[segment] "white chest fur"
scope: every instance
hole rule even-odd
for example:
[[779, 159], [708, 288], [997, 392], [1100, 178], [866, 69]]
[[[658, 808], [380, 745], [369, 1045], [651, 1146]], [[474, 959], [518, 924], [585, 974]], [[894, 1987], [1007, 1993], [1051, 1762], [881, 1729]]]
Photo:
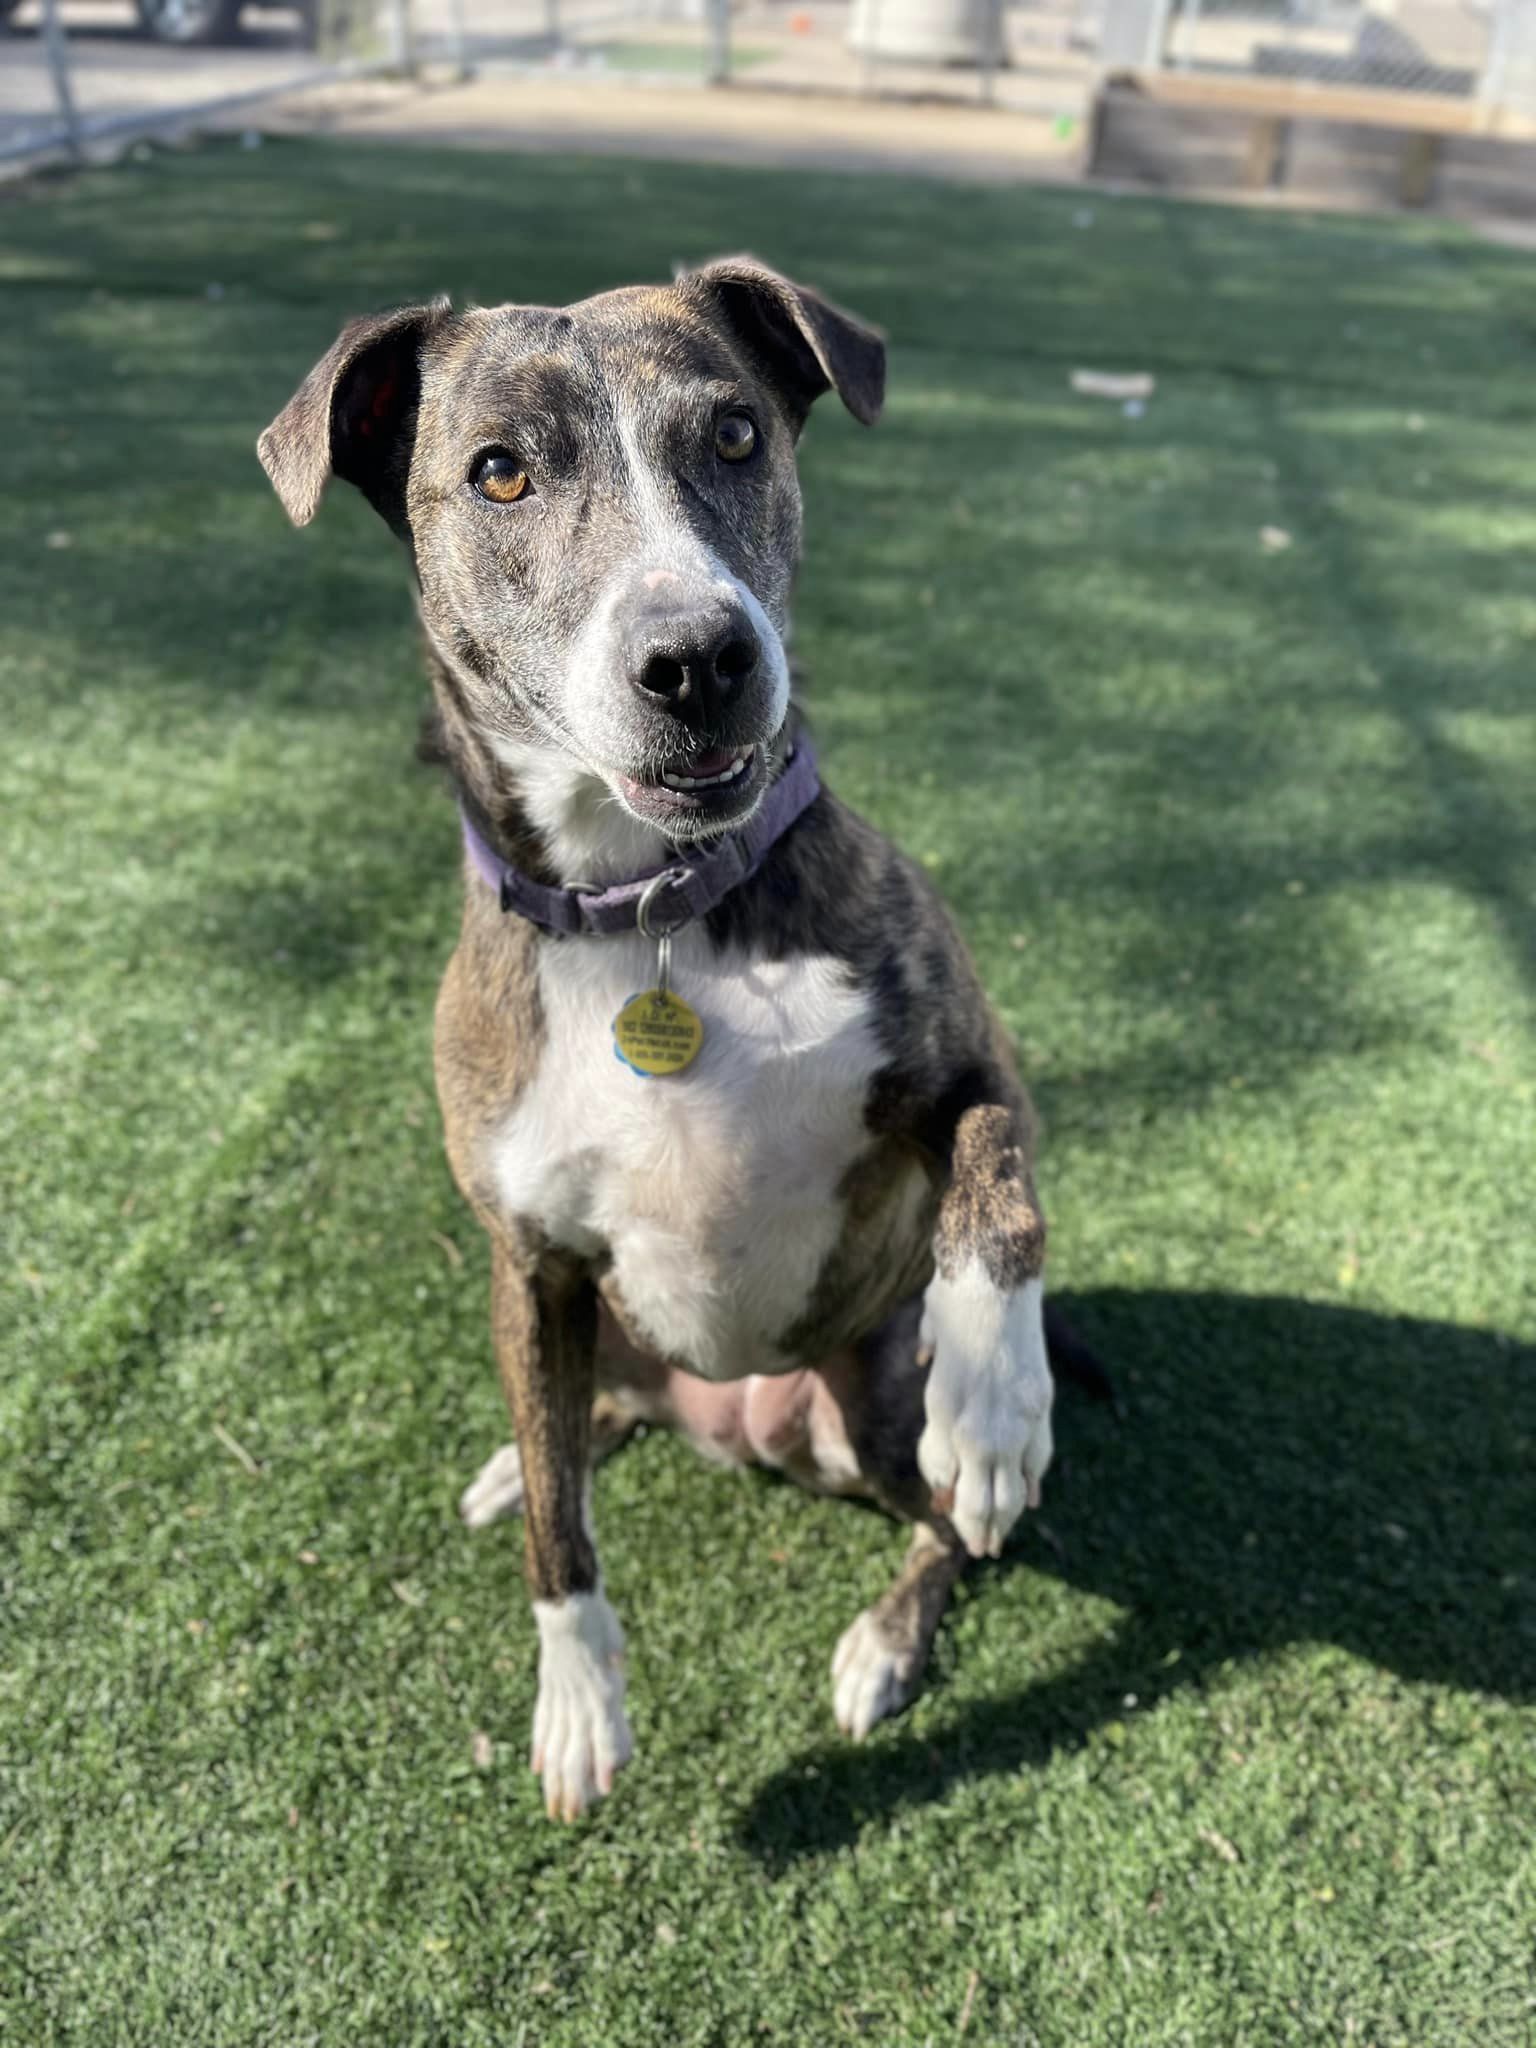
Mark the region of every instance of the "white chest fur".
[[694, 1064], [677, 1076], [652, 1080], [636, 1074], [615, 1056], [611, 1020], [628, 997], [655, 984], [656, 947], [637, 938], [549, 942], [540, 948], [540, 984], [546, 1039], [538, 1070], [497, 1141], [496, 1176], [510, 1212], [536, 1219], [552, 1241], [593, 1256], [605, 1254], [634, 1330], [665, 1356], [712, 1380], [782, 1370], [801, 1361], [783, 1357], [774, 1342], [799, 1315], [842, 1225], [838, 1183], [868, 1141], [863, 1119], [868, 1083], [883, 1062], [865, 997], [850, 987], [842, 963], [824, 955], [766, 963], [733, 951], [716, 953], [703, 933], [687, 930], [673, 943], [672, 984], [704, 1022], [704, 1044]]

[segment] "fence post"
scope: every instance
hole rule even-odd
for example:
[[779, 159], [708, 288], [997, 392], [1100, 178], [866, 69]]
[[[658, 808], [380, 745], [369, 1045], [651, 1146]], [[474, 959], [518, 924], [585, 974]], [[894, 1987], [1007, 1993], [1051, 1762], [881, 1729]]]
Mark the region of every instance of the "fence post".
[[453, 55], [453, 67], [455, 76], [460, 80], [469, 80], [474, 74], [468, 58], [464, 0], [450, 0], [449, 8], [450, 24], [450, 38]]
[[981, 27], [981, 104], [988, 107], [997, 97], [997, 68], [1006, 55], [1004, 36], [1008, 31], [1008, 14], [1003, 10], [1007, 0], [986, 0]]
[[1485, 106], [1498, 106], [1503, 95], [1510, 45], [1513, 40], [1513, 19], [1516, 0], [1496, 0], [1490, 15], [1489, 34], [1484, 63], [1477, 87], [1477, 98]]
[[1161, 70], [1168, 65], [1171, 34], [1170, 18], [1176, 0], [1153, 0], [1146, 18], [1146, 51], [1142, 67], [1151, 70]]
[[874, 97], [876, 92], [876, 69], [878, 61], [878, 43], [880, 28], [881, 0], [868, 0], [868, 7], [864, 17], [866, 30], [859, 71], [859, 93], [866, 98]]
[[71, 87], [69, 61], [65, 32], [58, 13], [58, 0], [43, 0], [43, 32], [47, 58], [52, 76], [69, 153], [76, 161], [83, 161], [84, 155], [77, 112]]
[[1202, 0], [1183, 0], [1183, 4], [1175, 13], [1169, 23], [1168, 34], [1169, 62], [1184, 71], [1192, 70], [1194, 61], [1192, 45], [1199, 29], [1202, 15]]
[[390, 62], [394, 70], [406, 76], [415, 70], [415, 59], [410, 0], [388, 0], [390, 48]]
[[709, 47], [707, 59], [706, 82], [711, 85], [723, 85], [729, 81], [731, 70], [730, 31], [730, 0], [709, 0]]

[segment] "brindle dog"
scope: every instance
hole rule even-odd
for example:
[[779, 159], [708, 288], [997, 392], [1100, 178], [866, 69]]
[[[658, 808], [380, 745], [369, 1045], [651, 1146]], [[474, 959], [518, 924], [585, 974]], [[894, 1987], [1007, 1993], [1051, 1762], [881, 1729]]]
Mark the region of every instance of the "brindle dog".
[[520, 1508], [541, 1649], [533, 1751], [550, 1813], [574, 1817], [629, 1756], [619, 1623], [604, 1593], [589, 1514], [592, 1464], [642, 1419], [682, 1427], [717, 1458], [770, 1463], [821, 1489], [868, 1495], [916, 1527], [893, 1587], [843, 1633], [832, 1666], [837, 1722], [855, 1738], [910, 1699], [963, 1555], [995, 1555], [1050, 1463], [1052, 1391], [1042, 1313], [1043, 1220], [1032, 1183], [1028, 1100], [961, 940], [921, 872], [826, 790], [814, 795], [748, 876], [671, 936], [670, 983], [703, 1022], [703, 1047], [685, 1071], [651, 1078], [614, 1056], [614, 1014], [657, 978], [656, 928], [558, 931], [487, 885], [487, 871], [587, 895], [702, 854], [742, 830], [786, 773], [798, 736], [784, 645], [802, 519], [794, 450], [812, 402], [831, 389], [867, 425], [882, 409], [885, 349], [871, 327], [750, 259], [727, 259], [653, 288], [612, 291], [569, 308], [412, 306], [349, 324], [258, 443], [261, 459], [294, 522], [309, 522], [333, 473], [358, 486], [406, 545], [429, 647], [438, 734], [468, 825], [464, 921], [437, 1007], [436, 1071], [453, 1173], [491, 1240], [493, 1339], [517, 1441], [492, 1457], [462, 1502], [473, 1527]]

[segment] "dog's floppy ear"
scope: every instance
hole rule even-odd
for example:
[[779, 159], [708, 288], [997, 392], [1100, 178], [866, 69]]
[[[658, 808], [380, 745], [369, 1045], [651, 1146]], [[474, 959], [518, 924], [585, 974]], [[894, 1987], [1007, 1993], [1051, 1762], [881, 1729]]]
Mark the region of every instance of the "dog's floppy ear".
[[800, 420], [815, 399], [832, 388], [859, 422], [871, 426], [879, 416], [884, 398], [885, 346], [880, 332], [807, 287], [795, 284], [750, 256], [720, 259], [681, 277], [676, 290], [724, 323], [762, 365]]
[[404, 488], [420, 391], [420, 358], [426, 338], [450, 317], [449, 301], [444, 298], [350, 321], [257, 442], [258, 456], [294, 525], [305, 525], [314, 517], [331, 474], [357, 485], [397, 531], [404, 524]]

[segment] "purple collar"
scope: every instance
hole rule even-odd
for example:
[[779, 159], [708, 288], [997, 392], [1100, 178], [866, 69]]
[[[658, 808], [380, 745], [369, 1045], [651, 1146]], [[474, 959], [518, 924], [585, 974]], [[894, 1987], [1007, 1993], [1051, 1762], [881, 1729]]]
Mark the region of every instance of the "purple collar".
[[759, 868], [773, 847], [817, 797], [820, 787], [814, 752], [803, 737], [791, 745], [781, 771], [743, 828], [679, 851], [669, 864], [598, 890], [581, 887], [551, 887], [538, 883], [498, 856], [460, 808], [466, 854], [480, 877], [499, 893], [502, 912], [515, 912], [548, 932], [571, 935], [614, 935], [636, 930], [656, 939], [704, 916]]

